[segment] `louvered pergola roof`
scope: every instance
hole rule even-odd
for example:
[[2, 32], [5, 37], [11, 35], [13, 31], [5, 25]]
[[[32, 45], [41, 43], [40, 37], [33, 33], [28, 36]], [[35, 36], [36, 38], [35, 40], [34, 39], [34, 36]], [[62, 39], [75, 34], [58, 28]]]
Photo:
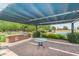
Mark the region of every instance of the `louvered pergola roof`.
[[79, 3], [12, 3], [14, 4], [10, 4], [4, 9], [0, 12], [0, 20], [2, 20], [14, 22], [26, 24], [40, 25], [51, 24], [67, 23], [74, 22], [74, 21], [78, 21], [79, 17]]

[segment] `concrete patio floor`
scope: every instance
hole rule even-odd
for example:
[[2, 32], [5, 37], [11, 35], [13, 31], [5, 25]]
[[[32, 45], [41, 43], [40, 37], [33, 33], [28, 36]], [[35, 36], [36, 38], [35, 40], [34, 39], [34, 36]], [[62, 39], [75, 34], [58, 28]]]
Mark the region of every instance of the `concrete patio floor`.
[[[44, 43], [45, 48], [42, 47], [38, 48], [37, 44], [38, 43], [33, 40], [35, 39], [33, 39], [26, 41], [27, 40], [23, 41], [19, 42], [21, 43], [15, 42], [17, 43], [12, 43], [12, 45], [7, 48], [11, 51], [12, 51], [12, 52], [14, 55], [15, 57], [15, 55], [20, 56], [79, 56], [79, 45], [75, 44], [73, 44], [60, 40], [55, 40], [51, 39], [53, 40], [48, 40], [48, 41]], [[10, 54], [7, 56], [11, 55], [9, 56], [14, 56], [12, 54], [10, 55]], [[9, 52], [8, 51], [8, 53], [9, 53]]]

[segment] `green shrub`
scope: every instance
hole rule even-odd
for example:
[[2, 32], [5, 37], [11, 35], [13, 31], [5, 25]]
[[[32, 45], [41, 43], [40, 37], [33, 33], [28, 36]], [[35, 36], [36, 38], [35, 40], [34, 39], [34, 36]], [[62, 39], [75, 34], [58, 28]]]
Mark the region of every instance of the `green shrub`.
[[65, 39], [65, 36], [60, 34], [49, 34], [48, 36], [49, 38], [58, 39]]
[[68, 33], [67, 36], [68, 41], [72, 43], [77, 43], [78, 45], [79, 41], [79, 33]]
[[65, 35], [57, 34], [55, 35], [58, 36], [58, 39], [66, 39]]
[[42, 33], [42, 35], [41, 36], [45, 38], [48, 38], [48, 34], [46, 33]]
[[46, 31], [44, 30], [40, 30], [41, 33], [46, 33]]
[[36, 31], [33, 33], [33, 37], [37, 38], [35, 37], [40, 37], [41, 33], [39, 31]]
[[63, 35], [59, 34], [48, 34], [44, 33], [43, 35], [42, 33], [42, 37], [55, 39], [65, 39], [67, 38]]
[[57, 34], [50, 34], [49, 33], [48, 38], [58, 39], [59, 38]]
[[0, 35], [0, 42], [5, 42], [5, 38], [6, 39], [4, 35]]

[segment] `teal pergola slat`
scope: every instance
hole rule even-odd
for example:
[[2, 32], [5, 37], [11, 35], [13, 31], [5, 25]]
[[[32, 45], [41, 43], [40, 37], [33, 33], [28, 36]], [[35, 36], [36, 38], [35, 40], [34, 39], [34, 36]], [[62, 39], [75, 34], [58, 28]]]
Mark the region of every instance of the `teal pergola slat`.
[[[79, 12], [76, 13], [74, 12], [75, 13], [65, 14], [53, 17], [55, 15], [65, 13], [74, 11], [79, 10], [79, 3], [16, 3], [14, 4], [7, 5], [9, 6], [5, 8], [5, 9], [0, 12], [0, 17], [1, 21], [2, 19], [6, 20], [7, 18], [8, 21], [12, 21], [20, 23], [25, 23], [37, 25], [42, 23], [43, 25], [43, 23], [45, 24], [48, 23], [46, 24], [57, 23], [66, 23], [74, 21], [72, 20], [76, 18], [76, 19], [79, 18]], [[47, 18], [42, 18], [45, 17]], [[65, 21], [68, 20], [70, 21]], [[61, 22], [64, 21], [66, 22]], [[49, 17], [50, 16], [52, 17]]]

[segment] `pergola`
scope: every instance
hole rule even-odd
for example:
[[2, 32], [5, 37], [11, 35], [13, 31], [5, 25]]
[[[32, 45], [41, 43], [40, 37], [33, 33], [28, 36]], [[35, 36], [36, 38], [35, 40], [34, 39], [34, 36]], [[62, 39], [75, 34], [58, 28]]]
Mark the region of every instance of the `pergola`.
[[36, 29], [38, 25], [43, 25], [54, 24], [67, 23], [71, 23], [72, 34], [74, 31], [74, 22], [78, 21], [79, 19], [79, 3], [12, 3], [14, 4], [9, 4], [6, 8], [1, 11], [0, 12], [0, 20], [2, 20], [14, 22], [26, 24], [31, 24], [36, 25]]

